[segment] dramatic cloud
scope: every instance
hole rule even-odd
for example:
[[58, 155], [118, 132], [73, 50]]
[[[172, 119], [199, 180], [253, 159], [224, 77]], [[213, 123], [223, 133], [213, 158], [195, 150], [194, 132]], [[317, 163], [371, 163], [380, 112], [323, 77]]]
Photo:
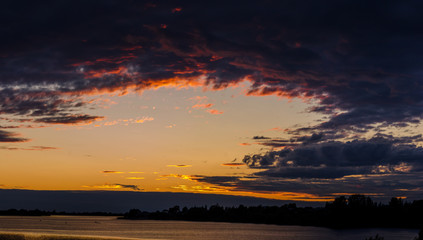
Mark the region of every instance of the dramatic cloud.
[[[9, 1], [3, 4], [0, 13], [7, 26], [3, 29], [0, 41], [0, 114], [16, 122], [24, 121], [47, 124], [72, 124], [89, 123], [102, 118], [84, 113], [95, 104], [84, 100], [85, 96], [109, 93], [125, 94], [129, 91], [140, 91], [162, 87], [203, 87], [210, 90], [219, 90], [248, 81], [250, 87], [246, 94], [250, 96], [276, 95], [286, 98], [300, 98], [310, 103], [309, 112], [322, 114], [321, 122], [308, 126], [296, 126], [292, 129], [271, 129], [291, 136], [284, 138], [253, 137], [257, 143], [272, 149], [268, 153], [245, 156], [244, 161], [250, 168], [262, 170], [247, 181], [236, 177], [228, 179], [201, 177], [202, 181], [264, 191], [301, 191], [334, 193], [340, 189], [355, 191], [392, 192], [388, 189], [403, 189], [409, 195], [421, 186], [422, 161], [421, 136], [401, 130], [420, 124], [423, 114], [423, 74], [422, 70], [423, 42], [421, 9], [423, 1], [356, 1], [350, 0], [250, 1], [240, 4], [223, 1], [162, 1], [152, 4], [141, 1], [107, 1], [95, 2], [77, 1]], [[29, 140], [0, 129], [0, 142], [23, 142]], [[223, 114], [209, 105], [198, 105], [211, 114]], [[402, 136], [391, 136], [386, 133], [391, 127]], [[209, 104], [204, 97], [197, 97], [198, 104]], [[356, 186], [365, 186], [365, 191]]]
[[[423, 54], [420, 10], [423, 6], [422, 2], [373, 1], [362, 4], [356, 1], [332, 1], [318, 2], [310, 0], [294, 1], [254, 1], [241, 5], [218, 1], [206, 2], [186, 1], [177, 5], [172, 1], [162, 1], [153, 6], [144, 2], [122, 1], [111, 1], [96, 3], [81, 1], [33, 3], [9, 2], [2, 7], [1, 14], [9, 24], [1, 38], [0, 73], [0, 114], [31, 117], [36, 122], [51, 124], [71, 124], [94, 121], [100, 117], [80, 113], [89, 103], [83, 101], [79, 96], [112, 92], [126, 93], [130, 89], [137, 91], [164, 86], [184, 87], [189, 86], [207, 86], [216, 90], [235, 85], [242, 81], [251, 81], [251, 87], [247, 95], [277, 95], [290, 98], [300, 98], [314, 100], [316, 104], [309, 111], [330, 115], [328, 120], [309, 129], [315, 131], [338, 128], [366, 131], [381, 123], [387, 126], [404, 126], [421, 122], [423, 95], [421, 65], [420, 60]], [[219, 114], [223, 112], [209, 108], [210, 114]], [[49, 14], [39, 14], [47, 9]]]
[[303, 139], [307, 144], [301, 143], [292, 148], [287, 148], [277, 151], [272, 151], [262, 154], [246, 155], [242, 160], [249, 168], [262, 170], [251, 175], [243, 176], [197, 176], [196, 180], [218, 185], [224, 187], [230, 187], [236, 190], [243, 191], [278, 192], [294, 192], [314, 194], [321, 197], [335, 196], [341, 193], [358, 193], [371, 194], [387, 198], [393, 196], [407, 196], [415, 199], [421, 197], [423, 178], [423, 148], [412, 144], [416, 140], [421, 141], [421, 135], [409, 137], [397, 138], [388, 135], [384, 135], [365, 140], [357, 140], [346, 142], [333, 141], [314, 143], [310, 143], [308, 138]]
[[263, 176], [263, 175], [288, 178], [340, 178], [348, 175], [369, 174], [416, 172], [423, 171], [423, 148], [412, 145], [396, 144], [386, 139], [380, 138], [374, 138], [366, 141], [338, 142], [332, 142], [304, 145], [292, 149], [284, 149], [280, 151], [274, 151], [263, 154], [246, 155], [242, 161], [252, 168], [260, 168], [269, 170], [257, 174]]

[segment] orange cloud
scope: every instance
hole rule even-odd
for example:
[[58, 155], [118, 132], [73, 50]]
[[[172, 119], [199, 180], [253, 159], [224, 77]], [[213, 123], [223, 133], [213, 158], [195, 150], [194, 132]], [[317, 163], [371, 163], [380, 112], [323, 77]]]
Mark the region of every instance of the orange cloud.
[[145, 178], [143, 177], [128, 177], [125, 179], [134, 180], [140, 180]]
[[192, 165], [167, 165], [167, 167], [192, 167]]
[[118, 68], [112, 69], [111, 70], [103, 69], [95, 70], [85, 71], [82, 69], [80, 70], [84, 72], [85, 78], [100, 78], [109, 75], [126, 75], [130, 72], [128, 72], [128, 68], [124, 66], [119, 66]]
[[283, 129], [279, 127], [275, 127], [268, 130], [271, 131], [288, 131], [285, 129]]
[[177, 185], [179, 186], [174, 186], [170, 188], [186, 191], [191, 192], [220, 192], [220, 193], [229, 191], [222, 187], [209, 186], [201, 185], [190, 186], [184, 185]]
[[204, 109], [212, 107], [214, 104], [210, 103], [206, 104], [197, 104], [192, 106], [192, 108], [197, 109]]
[[160, 175], [160, 178], [166, 178], [171, 177], [183, 179], [188, 180], [194, 181], [199, 178], [197, 177], [192, 175], [188, 175], [172, 174], [169, 174], [165, 175]]
[[247, 164], [244, 163], [224, 163], [220, 165], [224, 166], [242, 166]]
[[209, 112], [211, 114], [216, 115], [223, 114], [223, 111], [219, 111], [215, 109], [210, 109], [206, 111]]
[[143, 123], [147, 121], [152, 121], [155, 119], [152, 117], [143, 117], [140, 119], [135, 120], [136, 123]]
[[138, 124], [150, 121], [152, 121], [155, 119], [152, 117], [143, 117], [134, 119], [133, 118], [127, 119], [119, 119], [111, 121], [105, 122], [104, 121], [103, 126], [111, 126], [121, 124], [125, 125], [134, 124]]
[[252, 144], [248, 143], [239, 143], [240, 146], [250, 146]]

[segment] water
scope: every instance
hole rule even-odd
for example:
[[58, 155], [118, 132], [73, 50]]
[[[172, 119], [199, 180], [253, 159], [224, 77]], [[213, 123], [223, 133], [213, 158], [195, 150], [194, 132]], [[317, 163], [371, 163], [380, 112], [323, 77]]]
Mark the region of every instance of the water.
[[90, 216], [58, 216], [32, 217], [0, 216], [0, 232], [6, 232], [40, 234], [71, 235], [102, 237], [111, 237], [141, 239], [163, 239], [186, 240], [270, 240], [278, 239], [279, 240], [363, 240], [371, 236], [378, 234], [382, 236], [387, 240], [412, 240], [417, 234], [419, 230], [413, 229], [366, 229], [344, 230], [334, 230], [325, 228], [297, 226], [285, 226], [254, 224], [226, 223], [203, 222], [170, 221], [136, 220], [117, 220], [116, 217]]

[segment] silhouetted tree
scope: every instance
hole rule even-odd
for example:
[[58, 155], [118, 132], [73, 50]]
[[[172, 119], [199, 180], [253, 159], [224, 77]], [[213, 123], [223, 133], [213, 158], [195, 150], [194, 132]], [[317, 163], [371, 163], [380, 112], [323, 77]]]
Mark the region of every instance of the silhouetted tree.
[[391, 199], [388, 205], [389, 205], [390, 208], [401, 208], [405, 205], [404, 204], [401, 198], [398, 198], [395, 197], [391, 198]]
[[[249, 207], [242, 205], [235, 207], [224, 207], [217, 205], [190, 208], [184, 207], [181, 212], [179, 205], [162, 211], [150, 212], [142, 212], [137, 209], [131, 209], [123, 218], [136, 219], [179, 220], [241, 222], [276, 224], [306, 225], [321, 226], [336, 228], [389, 227], [418, 228], [423, 224], [423, 200], [408, 203], [399, 198], [392, 198], [388, 205], [374, 203], [371, 198], [363, 195], [353, 195], [349, 197], [342, 196], [335, 198], [333, 202], [329, 203], [323, 208], [298, 207], [294, 204], [286, 204], [282, 206], [261, 206]], [[378, 238], [371, 238], [372, 240], [381, 239], [379, 235]], [[421, 236], [418, 240], [423, 240]]]

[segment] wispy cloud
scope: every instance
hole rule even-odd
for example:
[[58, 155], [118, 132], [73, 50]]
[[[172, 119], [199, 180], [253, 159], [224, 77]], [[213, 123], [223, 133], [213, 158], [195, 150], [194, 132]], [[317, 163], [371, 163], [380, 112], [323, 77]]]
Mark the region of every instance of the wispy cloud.
[[41, 146], [32, 146], [27, 148], [17, 147], [8, 147], [0, 146], [0, 149], [7, 150], [16, 150], [33, 151], [40, 151], [55, 150], [60, 149], [55, 147]]
[[223, 114], [223, 111], [221, 111], [214, 109], [208, 109], [207, 112], [211, 114], [216, 115]]
[[252, 144], [248, 143], [239, 143], [240, 146], [250, 146]]
[[191, 175], [175, 174], [168, 174], [164, 175], [160, 175], [161, 178], [170, 178], [170, 177], [183, 179], [188, 180], [195, 180], [197, 177], [195, 175]]
[[247, 164], [243, 163], [236, 163], [232, 162], [230, 163], [226, 163], [220, 164], [223, 166], [243, 166]]
[[106, 170], [105, 171], [101, 171], [101, 173], [108, 174], [122, 174], [126, 172], [115, 171], [107, 170]]
[[108, 121], [102, 123], [98, 123], [96, 126], [98, 127], [103, 126], [108, 126], [121, 125], [140, 124], [147, 122], [153, 121], [154, 119], [154, 117], [144, 116], [143, 117], [133, 118], [123, 119], [119, 119]]
[[212, 107], [214, 104], [208, 103], [206, 104], [196, 104], [192, 106], [192, 108], [199, 109], [204, 109]]
[[192, 165], [188, 165], [181, 164], [177, 165], [167, 165], [167, 167], [192, 167]]
[[92, 116], [84, 114], [80, 115], [70, 115], [54, 117], [46, 117], [40, 118], [35, 120], [35, 122], [45, 123], [52, 124], [72, 124], [70, 125], [77, 124], [90, 124], [95, 121], [97, 121], [103, 119], [103, 117], [97, 116]]
[[128, 189], [136, 191], [144, 190], [137, 185], [119, 184], [104, 184], [100, 185], [95, 185], [91, 186], [87, 185], [81, 186], [85, 188], [103, 189], [111, 190], [116, 189]]
[[138, 123], [143, 123], [147, 121], [152, 121], [155, 119], [152, 117], [143, 117], [139, 119], [136, 119], [135, 122]]

